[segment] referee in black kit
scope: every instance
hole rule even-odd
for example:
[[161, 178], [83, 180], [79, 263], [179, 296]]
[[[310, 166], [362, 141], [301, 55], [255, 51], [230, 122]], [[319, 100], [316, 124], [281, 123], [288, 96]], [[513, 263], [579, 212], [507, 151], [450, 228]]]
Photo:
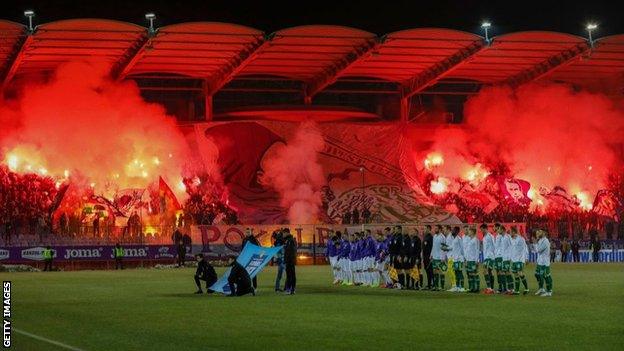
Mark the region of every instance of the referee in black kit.
[[422, 249], [423, 265], [427, 275], [427, 285], [425, 289], [430, 290], [433, 284], [433, 268], [431, 264], [431, 255], [433, 240], [432, 232], [431, 234], [432, 229], [431, 225], [426, 225], [425, 232], [422, 243]]

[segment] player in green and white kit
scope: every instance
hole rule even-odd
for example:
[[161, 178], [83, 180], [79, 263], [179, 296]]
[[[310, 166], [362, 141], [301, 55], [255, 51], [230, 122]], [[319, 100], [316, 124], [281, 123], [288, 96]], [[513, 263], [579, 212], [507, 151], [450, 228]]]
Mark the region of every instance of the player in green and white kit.
[[433, 291], [439, 291], [444, 289], [445, 283], [445, 274], [447, 267], [445, 251], [447, 251], [444, 234], [442, 234], [442, 227], [438, 225], [436, 228], [435, 234], [433, 235], [431, 256], [432, 261], [431, 262], [433, 270]]
[[479, 241], [476, 235], [476, 228], [468, 228], [464, 237], [464, 257], [466, 261], [466, 272], [468, 277], [469, 287], [469, 292], [474, 293], [479, 293], [480, 289], [480, 279], [478, 273], [479, 247]]
[[495, 253], [494, 266], [496, 271], [498, 286], [498, 293], [503, 293], [507, 290], [506, 287], [506, 277], [503, 270], [503, 239], [504, 227], [502, 230], [501, 227], [502, 227], [500, 223], [495, 223], [494, 230], [496, 234], [495, 241]]
[[512, 295], [514, 291], [514, 279], [511, 270], [511, 236], [507, 230], [503, 226], [499, 224], [499, 232], [503, 235], [501, 243], [501, 251], [503, 260], [502, 265], [502, 270], [504, 286], [504, 292], [509, 295]]
[[449, 257], [453, 262], [453, 268], [455, 275], [455, 286], [449, 291], [456, 292], [465, 292], [464, 285], [463, 268], [464, 264], [463, 241], [462, 237], [459, 235], [460, 229], [459, 227], [455, 227], [452, 229], [452, 233], [450, 237], [447, 237], [447, 242], [451, 241], [449, 242], [450, 250]]
[[495, 267], [495, 237], [490, 233], [486, 224], [482, 224], [480, 227], [483, 235], [483, 254], [484, 258], [483, 269], [483, 273], [486, 286], [485, 294], [494, 294], [494, 279], [493, 270]]
[[524, 272], [524, 266], [528, 256], [528, 248], [525, 239], [519, 234], [516, 226], [511, 227], [511, 259], [512, 263], [511, 270], [514, 276], [515, 286], [514, 295], [519, 295], [521, 280], [524, 287], [524, 294], [526, 295], [529, 291], [527, 281]]
[[[553, 281], [551, 276], [550, 267], [550, 243], [547, 237], [547, 233], [543, 230], [538, 230], [537, 235], [538, 241], [535, 249], [537, 253], [537, 263], [535, 275], [538, 281], [539, 288], [536, 294], [541, 296], [548, 297], [552, 296]], [[544, 290], [544, 282], [546, 286]]]

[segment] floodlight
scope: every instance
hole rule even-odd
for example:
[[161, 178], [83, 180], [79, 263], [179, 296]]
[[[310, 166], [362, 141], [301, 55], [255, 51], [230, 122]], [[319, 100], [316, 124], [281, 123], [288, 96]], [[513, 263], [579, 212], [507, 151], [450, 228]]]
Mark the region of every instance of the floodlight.
[[32, 10], [25, 10], [24, 13], [24, 17], [25, 15], [28, 19], [28, 28], [31, 33], [33, 32], [33, 28], [32, 19], [35, 15], [35, 12]]
[[598, 28], [598, 25], [595, 23], [591, 22], [586, 25], [586, 29], [588, 33], [588, 37], [589, 43], [592, 48], [594, 47], [594, 41], [592, 35], [592, 31]]
[[145, 14], [145, 18], [149, 21], [149, 30], [148, 28], [150, 35], [151, 35], [155, 34], [154, 21], [156, 17], [155, 13], [151, 12], [149, 12]]
[[488, 30], [492, 25], [491, 22], [487, 21], [485, 21], [481, 23], [481, 27], [482, 29], [483, 27], [485, 40], [488, 45], [490, 45], [491, 41]]

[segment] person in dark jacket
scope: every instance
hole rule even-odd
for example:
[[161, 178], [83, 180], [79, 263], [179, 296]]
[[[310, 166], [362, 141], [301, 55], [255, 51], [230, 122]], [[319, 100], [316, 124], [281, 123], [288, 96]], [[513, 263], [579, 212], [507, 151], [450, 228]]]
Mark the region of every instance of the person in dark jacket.
[[295, 270], [297, 249], [297, 243], [293, 236], [288, 228], [283, 229], [284, 237], [284, 261], [286, 274], [285, 293], [292, 295], [295, 293], [296, 283], [296, 274]]
[[[255, 236], [253, 234], [253, 230], [250, 228], [246, 228], [246, 235], [242, 242], [242, 247], [241, 251], [242, 251], [247, 243], [250, 243], [257, 246], [261, 246], [259, 242]], [[255, 276], [252, 280], [252, 283], [255, 290], [257, 287], [257, 280]]]
[[203, 292], [201, 287], [200, 280], [204, 280], [206, 283], [206, 293], [213, 293], [214, 291], [208, 288], [211, 286], [217, 281], [217, 275], [215, 270], [213, 266], [204, 258], [203, 254], [200, 253], [195, 256], [198, 263], [196, 271], [194, 277], [195, 282], [198, 289], [196, 294], [202, 294]]
[[182, 239], [180, 239], [176, 244], [176, 249], [178, 261], [178, 267], [180, 267], [184, 266], [185, 262], [186, 254], [186, 248], [184, 244]]
[[427, 276], [427, 286], [424, 288], [427, 290], [431, 290], [433, 283], [433, 268], [431, 264], [431, 254], [433, 242], [432, 228], [430, 224], [425, 227], [425, 232], [424, 237], [422, 243], [422, 248], [423, 266], [426, 272]]
[[400, 245], [399, 250], [401, 269], [400, 273], [398, 275], [399, 283], [403, 289], [411, 289], [412, 285], [411, 286], [410, 272], [413, 267], [412, 262], [410, 259], [411, 239], [409, 235], [405, 234], [402, 238], [402, 241], [398, 244]]
[[231, 265], [231, 269], [228, 278], [228, 282], [230, 290], [230, 293], [229, 297], [242, 296], [250, 293], [255, 296], [255, 291], [252, 285], [250, 276], [246, 269], [234, 259]]
[[360, 222], [360, 214], [357, 208], [354, 208], [352, 211], [352, 224], [359, 224]]
[[572, 256], [573, 262], [580, 262], [580, 255], [579, 253], [580, 249], [580, 245], [578, 239], [574, 239], [571, 245]]
[[413, 269], [414, 267], [418, 268], [419, 276], [417, 280], [410, 276], [411, 282], [411, 288], [417, 290], [421, 289], [422, 275], [420, 272], [421, 266], [421, 252], [422, 248], [421, 241], [418, 230], [414, 228], [410, 234], [410, 246], [409, 255], [410, 265]]
[[594, 235], [591, 241], [592, 259], [593, 263], [598, 263], [599, 261], [599, 253], [601, 249], [601, 243], [597, 236], [598, 235]]
[[362, 213], [363, 223], [367, 224], [371, 222], [371, 214], [370, 210], [366, 207], [363, 208]]

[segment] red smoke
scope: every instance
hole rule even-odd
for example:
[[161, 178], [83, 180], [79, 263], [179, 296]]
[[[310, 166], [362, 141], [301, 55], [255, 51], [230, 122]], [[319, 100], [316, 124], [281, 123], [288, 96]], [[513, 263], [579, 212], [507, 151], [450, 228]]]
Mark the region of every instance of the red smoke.
[[515, 90], [508, 87], [486, 88], [466, 103], [464, 111], [465, 123], [461, 128], [444, 128], [436, 131], [434, 144], [427, 152], [415, 154], [415, 161], [420, 168], [424, 170], [426, 160], [436, 153], [443, 155], [444, 164], [433, 167], [432, 173], [447, 178], [478, 182], [480, 177], [493, 173], [527, 180], [532, 184], [532, 188], [562, 186], [572, 194], [584, 194], [590, 203], [597, 191], [606, 187], [608, 175], [621, 160], [614, 150], [614, 145], [624, 143], [624, 114], [613, 101], [604, 95], [574, 90], [568, 85], [546, 85], [528, 84]]
[[182, 168], [188, 157], [187, 145], [176, 125], [175, 118], [167, 115], [161, 105], [147, 103], [141, 98], [138, 87], [132, 82], [115, 82], [108, 78], [109, 66], [105, 64], [80, 62], [73, 62], [61, 66], [48, 83], [27, 85], [15, 101], [0, 101], [0, 121], [3, 125], [0, 141], [1, 160], [13, 170], [22, 173], [37, 173], [59, 179], [71, 178], [73, 183], [83, 183], [93, 187], [96, 193], [111, 197], [118, 188], [146, 188], [148, 184], [158, 180], [159, 174], [170, 184], [179, 197], [183, 192], [181, 185]]
[[280, 193], [282, 206], [288, 208], [288, 216], [291, 223], [303, 224], [312, 223], [318, 218], [319, 210], [321, 203], [321, 194], [320, 190], [324, 183], [323, 169], [318, 160], [318, 153], [324, 148], [324, 139], [320, 132], [312, 122], [304, 122], [296, 132], [292, 139], [288, 140], [286, 145], [281, 145], [264, 161], [262, 166], [264, 173], [261, 179], [262, 183], [271, 186]]

